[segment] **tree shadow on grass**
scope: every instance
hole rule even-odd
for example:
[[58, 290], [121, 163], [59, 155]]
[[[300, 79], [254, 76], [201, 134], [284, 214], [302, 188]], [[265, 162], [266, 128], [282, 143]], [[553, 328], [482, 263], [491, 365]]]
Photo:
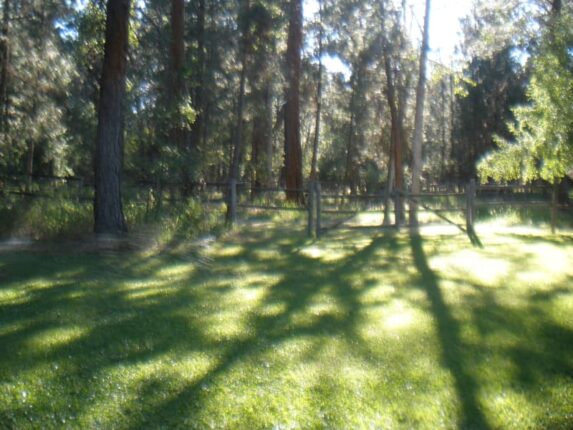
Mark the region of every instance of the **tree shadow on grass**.
[[444, 366], [449, 370], [454, 380], [456, 392], [461, 405], [460, 416], [460, 428], [469, 428], [486, 429], [490, 428], [486, 417], [481, 408], [477, 397], [478, 385], [464, 363], [463, 345], [460, 334], [460, 326], [453, 316], [445, 301], [439, 285], [439, 279], [429, 266], [423, 247], [423, 241], [420, 235], [410, 235], [410, 241], [413, 261], [419, 273], [419, 284], [425, 291], [436, 325], [437, 334], [441, 347]]
[[[289, 340], [304, 338], [312, 339], [313, 346], [304, 354], [308, 357], [316, 356], [326, 340], [338, 336], [348, 339], [354, 339], [353, 347], [357, 355], [370, 358], [374, 355], [355, 333], [360, 317], [360, 296], [368, 286], [357, 289], [348, 278], [349, 274], [360, 273], [382, 246], [397, 251], [400, 246], [393, 237], [380, 237], [350, 256], [333, 265], [333, 269], [324, 266], [322, 262], [294, 251], [302, 245], [291, 242], [279, 247], [282, 258], [274, 261], [272, 269], [284, 275], [271, 289], [258, 307], [259, 311], [268, 306], [281, 305], [279, 314], [267, 315], [257, 311], [252, 313], [247, 325], [253, 328], [250, 337], [229, 342], [215, 365], [202, 377], [189, 384], [174, 396], [156, 404], [152, 410], [147, 411], [129, 426], [134, 430], [147, 426], [156, 427], [181, 425], [181, 411], [187, 411], [187, 418], [199, 415], [206, 399], [206, 388], [244, 361], [271, 350]], [[339, 308], [337, 312], [324, 314], [298, 322], [296, 316], [307, 311], [315, 297], [326, 290]], [[242, 254], [233, 256], [231, 260], [241, 259], [256, 261], [258, 252], [266, 246], [259, 236], [251, 245], [244, 246]], [[383, 264], [389, 267], [395, 262], [390, 258]], [[268, 264], [262, 263], [258, 270], [269, 269]], [[149, 390], [144, 386], [143, 391]]]
[[[272, 231], [248, 231], [236, 240], [228, 240], [211, 268], [207, 266], [175, 278], [164, 275], [179, 266], [193, 264], [184, 256], [163, 255], [145, 260], [131, 257], [119, 262], [108, 258], [63, 258], [42, 263], [28, 274], [24, 266], [39, 261], [37, 257], [25, 257], [16, 279], [10, 281], [41, 282], [21, 300], [8, 305], [0, 304], [0, 322], [14, 328], [9, 332], [0, 332], [0, 379], [12, 383], [41, 367], [59, 365], [42, 382], [45, 392], [38, 395], [32, 410], [29, 404], [8, 409], [0, 405], [0, 423], [20, 424], [30, 417], [40, 420], [44, 428], [60, 428], [62, 419], [92, 413], [95, 406], [105, 411], [104, 397], [126, 393], [102, 379], [111, 372], [135, 372], [150, 365], [160, 367], [129, 387], [129, 398], [116, 400], [118, 412], [87, 425], [136, 429], [147, 428], [208, 427], [204, 410], [213, 406], [212, 388], [232, 379], [231, 374], [248, 362], [261, 361], [280, 346], [297, 339], [305, 339], [309, 345], [300, 355], [301, 360], [316, 357], [336, 339], [349, 345], [355, 358], [374, 367], [381, 365], [378, 353], [359, 333], [365, 309], [363, 297], [379, 280], [369, 281], [369, 273], [383, 273], [385, 277], [399, 271], [407, 284], [396, 285], [391, 297], [409, 300], [407, 293], [416, 288], [424, 292], [426, 306], [434, 320], [443, 367], [451, 374], [460, 408], [459, 427], [491, 428], [478, 399], [479, 383], [468, 368], [472, 362], [462, 338], [462, 322], [457, 320], [445, 300], [438, 275], [430, 268], [421, 237], [389, 234], [353, 242], [354, 234], [329, 237], [329, 243], [346, 243], [343, 255], [325, 262], [302, 251], [310, 244], [300, 236], [279, 229]], [[532, 368], [536, 360], [548, 358], [519, 344], [519, 350], [503, 352], [517, 365], [523, 381], [530, 377], [533, 383], [551, 372], [551, 368]], [[234, 293], [257, 293], [257, 278], [262, 276], [272, 278], [258, 302], [245, 310], [221, 303]], [[77, 337], [45, 348], [30, 349], [30, 345], [50, 330], [77, 326], [81, 329]], [[202, 356], [210, 356], [208, 366], [190, 375], [169, 372], [170, 363]], [[242, 325], [249, 328], [239, 335], [214, 336], [212, 329], [234, 314], [243, 314]], [[327, 427], [340, 427], [345, 415], [333, 399], [321, 424]], [[570, 341], [572, 334], [545, 323], [535, 336], [553, 336]], [[489, 319], [475, 315], [484, 330], [498, 330], [511, 324], [517, 316], [487, 325]], [[337, 391], [337, 381], [321, 374], [325, 385], [315, 388], [333, 396]], [[325, 295], [336, 310], [313, 313], [312, 308]], [[506, 309], [491, 301], [480, 303], [475, 309], [486, 305], [502, 315]], [[412, 405], [400, 404], [401, 410], [415, 411], [417, 399], [411, 399]], [[567, 364], [553, 359], [551, 366], [563, 372]], [[515, 354], [527, 354], [535, 359], [523, 363]], [[240, 278], [257, 275], [240, 287], [236, 285]], [[259, 374], [244, 376], [254, 378], [265, 374], [264, 365]], [[42, 288], [41, 279], [50, 280], [50, 285]], [[59, 415], [54, 418], [44, 415], [50, 411]], [[571, 347], [563, 346], [564, 354], [571, 352]], [[413, 275], [406, 271], [411, 266], [415, 269]], [[380, 399], [379, 409], [387, 407]], [[124, 379], [139, 379], [131, 374]], [[413, 426], [420, 423], [405, 421]]]
[[[36, 391], [34, 403], [8, 402], [0, 406], [0, 424], [17, 427], [23, 422], [36, 422], [47, 428], [56, 428], [65, 421], [85, 414], [93, 405], [93, 400], [105, 396], [110, 387], [100, 378], [113, 368], [132, 368], [160, 359], [196, 353], [216, 356], [207, 372], [182, 388], [180, 383], [169, 386], [170, 378], [151, 378], [138, 388], [148, 409], [138, 411], [138, 404], [125, 403], [125, 426], [136, 428], [171, 425], [177, 426], [200, 410], [205, 393], [203, 388], [239, 363], [290, 339], [306, 336], [317, 339], [339, 334], [351, 336], [359, 308], [357, 292], [340, 279], [359, 271], [380, 245], [375, 242], [333, 270], [325, 270], [323, 263], [293, 251], [305, 242], [295, 238], [280, 238], [273, 234], [264, 234], [245, 240], [238, 255], [218, 258], [215, 274], [207, 267], [180, 280], [155, 281], [161, 270], [187, 262], [166, 254], [143, 262], [127, 256], [124, 262], [109, 257], [60, 255], [54, 258], [33, 254], [3, 256], [2, 261], [10, 266], [6, 288], [22, 297], [0, 304], [0, 323], [9, 331], [0, 331], [0, 376], [11, 393]], [[273, 285], [261, 304], [247, 315], [250, 335], [226, 340], [212, 337], [204, 320], [217, 312], [218, 297], [230, 292], [242, 259], [249, 263], [249, 268], [259, 274], [278, 275], [279, 281]], [[332, 288], [332, 296], [341, 311], [298, 322], [296, 318], [324, 288]], [[53, 368], [42, 377], [42, 388], [26, 386], [35, 380], [20, 377], [48, 366]], [[260, 254], [268, 248], [267, 240], [280, 242], [275, 251], [286, 258], [261, 259]], [[278, 304], [282, 308], [279, 314], [265, 315], [261, 308]], [[198, 311], [196, 317], [182, 316], [191, 306]], [[141, 283], [141, 288], [126, 288], [126, 284]], [[62, 342], [53, 342], [64, 331]], [[99, 425], [113, 424], [103, 418]], [[199, 287], [206, 282], [213, 287]], [[154, 298], [153, 288], [160, 290]]]

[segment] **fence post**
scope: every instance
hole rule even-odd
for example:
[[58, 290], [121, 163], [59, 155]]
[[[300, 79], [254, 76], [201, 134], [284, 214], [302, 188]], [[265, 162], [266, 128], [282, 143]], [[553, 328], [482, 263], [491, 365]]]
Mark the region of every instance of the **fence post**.
[[475, 196], [476, 192], [476, 184], [474, 179], [472, 179], [467, 186], [466, 191], [466, 227], [468, 232], [473, 230], [474, 218]]
[[321, 189], [320, 182], [316, 181], [318, 182], [314, 182], [315, 190], [314, 196], [316, 200], [316, 221], [315, 225], [316, 229], [316, 237], [320, 239], [321, 233]]
[[232, 226], [236, 223], [237, 219], [237, 180], [233, 178], [229, 182], [229, 221], [230, 226]]
[[308, 223], [307, 232], [309, 237], [313, 237], [313, 227], [314, 221], [313, 223], [314, 209], [314, 200], [315, 188], [314, 181], [310, 181], [308, 185], [307, 209], [308, 211]]
[[555, 234], [556, 230], [557, 216], [557, 209], [558, 185], [556, 181], [553, 185], [552, 191], [551, 212], [551, 230], [552, 234]]

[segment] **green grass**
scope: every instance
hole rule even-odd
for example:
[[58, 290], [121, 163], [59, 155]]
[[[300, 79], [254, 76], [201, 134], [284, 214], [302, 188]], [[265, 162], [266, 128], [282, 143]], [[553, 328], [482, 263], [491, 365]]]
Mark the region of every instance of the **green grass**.
[[443, 231], [423, 232], [421, 236], [364, 229], [334, 230], [317, 242], [306, 240], [303, 230], [259, 224], [230, 233], [215, 241], [156, 253], [80, 253], [65, 249], [52, 252], [0, 253], [0, 429], [153, 429], [157, 428], [302, 429], [316, 428], [453, 429], [573, 429], [573, 266], [573, 234], [551, 235], [537, 229], [490, 232], [477, 228], [483, 248], [472, 247], [466, 235]]

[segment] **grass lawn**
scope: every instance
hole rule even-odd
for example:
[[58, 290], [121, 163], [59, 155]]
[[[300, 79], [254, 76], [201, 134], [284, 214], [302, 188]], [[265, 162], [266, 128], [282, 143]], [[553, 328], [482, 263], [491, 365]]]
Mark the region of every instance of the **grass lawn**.
[[199, 246], [149, 253], [125, 252], [97, 254], [72, 250], [0, 252], [0, 429], [154, 429], [159, 428], [300, 429], [328, 428], [403, 429], [573, 429], [573, 234], [552, 235], [537, 229], [477, 230], [483, 247], [473, 247], [467, 237], [460, 233], [429, 231], [420, 236], [367, 229], [334, 230], [318, 241], [309, 241], [302, 230], [256, 225]]

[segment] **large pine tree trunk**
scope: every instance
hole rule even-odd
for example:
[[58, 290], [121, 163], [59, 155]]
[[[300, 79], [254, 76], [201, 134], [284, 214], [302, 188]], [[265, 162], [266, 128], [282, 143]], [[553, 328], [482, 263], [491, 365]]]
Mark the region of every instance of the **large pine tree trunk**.
[[95, 172], [94, 231], [99, 234], [120, 234], [128, 231], [122, 207], [121, 192], [121, 181], [123, 150], [123, 104], [126, 80], [126, 67], [127, 59], [130, 0], [109, 0], [107, 6], [105, 45], [104, 57], [100, 87], [100, 96], [96, 139]]
[[[422, 145], [424, 125], [424, 111], [426, 80], [426, 66], [428, 49], [430, 5], [430, 0], [426, 0], [426, 6], [421, 48], [420, 58], [418, 83], [416, 91], [415, 123], [414, 130], [414, 137], [412, 149], [413, 151], [412, 176], [412, 194], [420, 194], [420, 188], [422, 164]], [[410, 226], [418, 226], [416, 197], [410, 204]]]
[[284, 118], [285, 122], [285, 158], [286, 194], [287, 200], [302, 203], [303, 199], [302, 190], [303, 186], [302, 155], [300, 129], [300, 103], [299, 98], [301, 67], [302, 29], [302, 0], [289, 0], [289, 22], [286, 59], [287, 77], [286, 102]]

